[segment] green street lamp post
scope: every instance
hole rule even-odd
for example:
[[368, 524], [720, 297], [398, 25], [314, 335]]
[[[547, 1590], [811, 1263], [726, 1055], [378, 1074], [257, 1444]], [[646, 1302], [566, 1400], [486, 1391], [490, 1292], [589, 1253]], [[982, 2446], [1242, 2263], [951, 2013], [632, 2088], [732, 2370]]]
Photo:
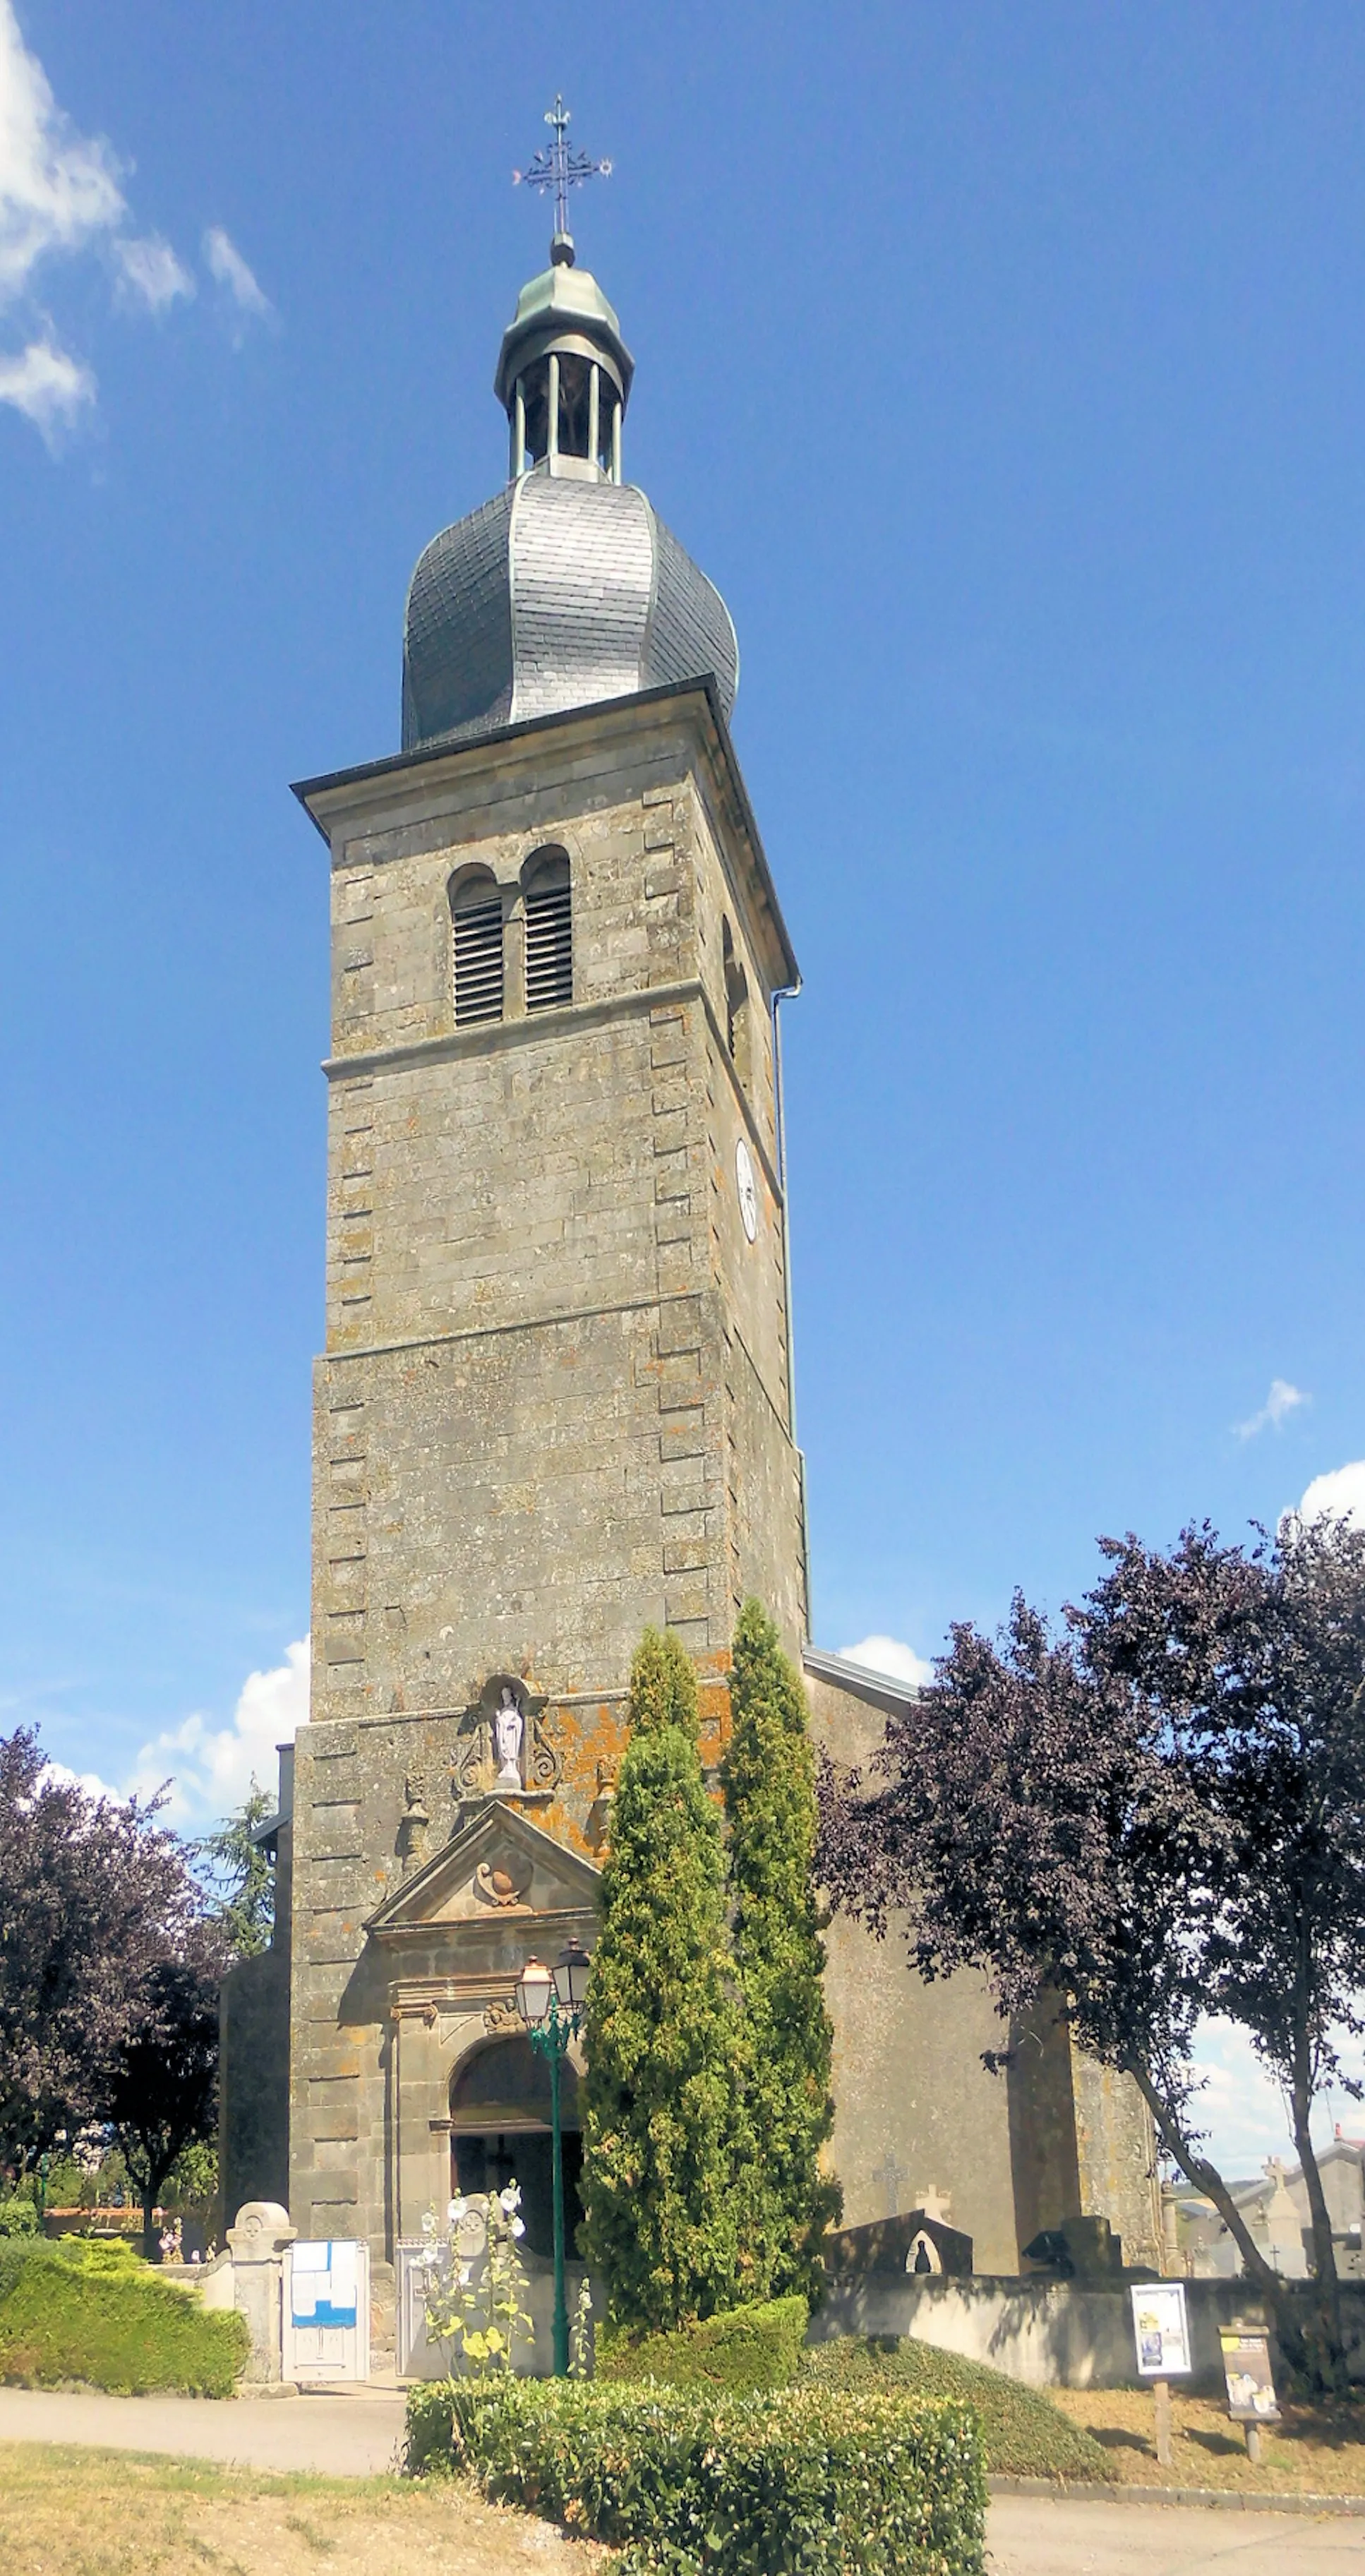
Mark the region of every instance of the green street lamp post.
[[590, 1966], [588, 1954], [576, 1943], [571, 1941], [553, 1970], [534, 1958], [526, 1961], [516, 1985], [517, 2007], [533, 2047], [548, 2061], [551, 2102], [554, 2289], [553, 2346], [555, 2376], [569, 2375], [569, 2334], [565, 2278], [564, 2206], [561, 2107], [561, 2063], [580, 2028]]

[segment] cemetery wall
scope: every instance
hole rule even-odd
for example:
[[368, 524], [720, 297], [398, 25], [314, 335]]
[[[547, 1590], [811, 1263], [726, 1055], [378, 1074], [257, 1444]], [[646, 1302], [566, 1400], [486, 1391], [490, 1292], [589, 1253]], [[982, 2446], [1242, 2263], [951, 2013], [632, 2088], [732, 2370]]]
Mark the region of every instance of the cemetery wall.
[[[851, 2333], [910, 2336], [995, 2368], [1033, 2386], [1104, 2387], [1138, 2386], [1129, 2290], [1050, 2280], [1039, 2275], [1000, 2279], [911, 2277], [887, 2272], [835, 2281], [810, 2330], [813, 2342]], [[1218, 2331], [1236, 2316], [1264, 2311], [1247, 2282], [1197, 2279], [1185, 2283], [1195, 2371], [1187, 2385], [1195, 2392], [1221, 2394], [1224, 2385]], [[1342, 2304], [1353, 2378], [1365, 2381], [1365, 2285], [1342, 2284]]]

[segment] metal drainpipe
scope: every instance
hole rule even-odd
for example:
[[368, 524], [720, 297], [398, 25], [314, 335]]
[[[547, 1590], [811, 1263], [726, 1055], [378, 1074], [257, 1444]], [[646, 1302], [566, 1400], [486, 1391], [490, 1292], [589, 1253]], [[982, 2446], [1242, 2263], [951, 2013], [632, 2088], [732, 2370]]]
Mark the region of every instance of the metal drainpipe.
[[782, 1200], [782, 1226], [785, 1294], [786, 1298], [789, 1425], [793, 1446], [796, 1440], [795, 1385], [787, 1179], [785, 1153], [785, 1109], [780, 1025], [780, 1004], [783, 999], [794, 998], [801, 988], [799, 983], [777, 989], [772, 996], [772, 1016], [777, 1134], [777, 1167]]
[[775, 991], [772, 1000], [775, 1101], [777, 1128], [777, 1164], [781, 1199], [786, 1325], [789, 1434], [797, 1461], [806, 1625], [808, 1634], [811, 1626], [811, 1564], [807, 1515], [805, 1461], [797, 1441], [794, 1340], [789, 1212], [785, 1146], [785, 1110], [779, 1006], [784, 998], [794, 998], [801, 988], [799, 982]]
[[548, 363], [547, 405], [548, 427], [547, 457], [550, 475], [554, 474], [559, 452], [559, 402], [560, 374], [558, 353], [551, 353]]

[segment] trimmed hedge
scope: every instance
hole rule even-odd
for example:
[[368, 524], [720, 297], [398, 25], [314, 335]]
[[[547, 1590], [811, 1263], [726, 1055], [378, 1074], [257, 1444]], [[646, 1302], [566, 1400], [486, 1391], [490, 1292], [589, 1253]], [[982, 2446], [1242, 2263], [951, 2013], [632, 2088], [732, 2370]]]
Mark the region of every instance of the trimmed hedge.
[[489, 2497], [518, 2504], [623, 2551], [629, 2576], [828, 2576], [982, 2576], [985, 2494], [976, 2425], [966, 2405], [885, 2392], [859, 2397], [808, 2387], [753, 2397], [514, 2378], [428, 2384], [409, 2392], [405, 2464], [410, 2474], [444, 2470], [471, 2473]]
[[57, 2243], [12, 2239], [0, 2245], [0, 2380], [40, 2386], [76, 2381], [121, 2394], [168, 2390], [218, 2397], [231, 2396], [247, 2358], [250, 2343], [244, 2318], [234, 2312], [206, 2312], [193, 2292], [163, 2280], [126, 2247], [70, 2238]]
[[652, 2381], [674, 2388], [702, 2388], [748, 2394], [785, 2388], [798, 2378], [809, 2317], [806, 2301], [799, 2294], [717, 2315], [670, 2332], [630, 2338], [604, 2330], [597, 2339], [597, 2380], [618, 2384]]
[[970, 2406], [978, 2420], [986, 2470], [991, 2474], [1099, 2481], [1113, 2480], [1113, 2463], [1101, 2445], [1060, 2411], [1043, 2392], [1020, 2383], [986, 2365], [911, 2338], [839, 2337], [809, 2348], [802, 2359], [803, 2383], [854, 2396], [880, 2391], [953, 2399]]

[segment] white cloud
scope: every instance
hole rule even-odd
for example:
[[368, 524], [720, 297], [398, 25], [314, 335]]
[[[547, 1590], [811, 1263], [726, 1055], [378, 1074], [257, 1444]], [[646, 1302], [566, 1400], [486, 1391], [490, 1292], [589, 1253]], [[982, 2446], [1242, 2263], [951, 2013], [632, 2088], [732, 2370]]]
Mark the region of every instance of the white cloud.
[[855, 1644], [842, 1647], [837, 1651], [846, 1659], [900, 1682], [916, 1687], [923, 1687], [934, 1680], [934, 1665], [917, 1655], [909, 1645], [883, 1634], [872, 1634]]
[[203, 256], [210, 274], [223, 289], [239, 313], [263, 320], [275, 318], [273, 305], [260, 286], [252, 270], [224, 228], [215, 225], [204, 234]]
[[96, 400], [95, 380], [90, 370], [47, 337], [31, 343], [14, 357], [0, 353], [0, 401], [17, 409], [37, 427], [51, 448], [56, 444], [58, 432], [73, 426], [82, 411]]
[[[1192, 2059], [1203, 2084], [1193, 2114], [1195, 2125], [1206, 2132], [1206, 2151], [1226, 2180], [1254, 2178], [1272, 2154], [1297, 2162], [1287, 2110], [1278, 2087], [1263, 2069], [1244, 2030], [1227, 2020], [1211, 2018], [1200, 2027]], [[1328, 2144], [1338, 2121], [1349, 2135], [1360, 2136], [1365, 2114], [1342, 2090], [1324, 2090], [1315, 2107], [1311, 2130], [1316, 2144]], [[1347, 2073], [1358, 2078], [1365, 2070], [1365, 2059], [1358, 2044], [1342, 2041], [1342, 2057]]]
[[107, 139], [82, 135], [57, 103], [42, 65], [24, 43], [12, 0], [0, 0], [0, 307], [20, 311], [28, 344], [18, 351], [0, 351], [0, 400], [17, 409], [36, 426], [52, 449], [59, 429], [69, 429], [96, 401], [96, 384], [92, 369], [60, 348], [50, 327], [30, 303], [39, 265], [98, 249], [112, 267], [117, 302], [156, 313], [195, 293], [194, 281], [169, 244], [156, 235], [129, 232], [130, 211], [122, 184], [127, 172]]
[[1256, 1414], [1234, 1426], [1235, 1436], [1242, 1440], [1251, 1439], [1267, 1428], [1279, 1429], [1298, 1410], [1312, 1402], [1311, 1396], [1284, 1379], [1276, 1378], [1272, 1382], [1266, 1401]]
[[49, 253], [76, 253], [98, 236], [116, 231], [127, 210], [119, 183], [120, 166], [105, 139], [81, 137], [58, 107], [40, 62], [26, 50], [11, 0], [0, 0], [0, 299], [11, 301], [26, 290], [35, 267]]
[[230, 1725], [215, 1729], [202, 1714], [195, 1714], [143, 1747], [138, 1759], [135, 1785], [146, 1795], [169, 1779], [172, 1785], [166, 1813], [172, 1819], [216, 1817], [243, 1803], [254, 1777], [264, 1789], [273, 1792], [277, 1775], [276, 1746], [293, 1740], [298, 1726], [307, 1721], [309, 1704], [309, 1646], [306, 1638], [288, 1646], [283, 1664], [250, 1674], [241, 1690]]
[[197, 291], [193, 276], [185, 269], [170, 244], [157, 235], [119, 240], [114, 245], [113, 252], [122, 300], [142, 305], [156, 315], [180, 298], [193, 298]]
[[124, 1803], [124, 1794], [111, 1786], [95, 1772], [77, 1772], [56, 1759], [50, 1759], [43, 1765], [43, 1777], [59, 1785], [76, 1786], [89, 1796], [119, 1804]]
[[1305, 1522], [1328, 1516], [1344, 1518], [1357, 1527], [1365, 1527], [1365, 1460], [1359, 1460], [1319, 1475], [1310, 1482], [1298, 1507], [1299, 1515]]

